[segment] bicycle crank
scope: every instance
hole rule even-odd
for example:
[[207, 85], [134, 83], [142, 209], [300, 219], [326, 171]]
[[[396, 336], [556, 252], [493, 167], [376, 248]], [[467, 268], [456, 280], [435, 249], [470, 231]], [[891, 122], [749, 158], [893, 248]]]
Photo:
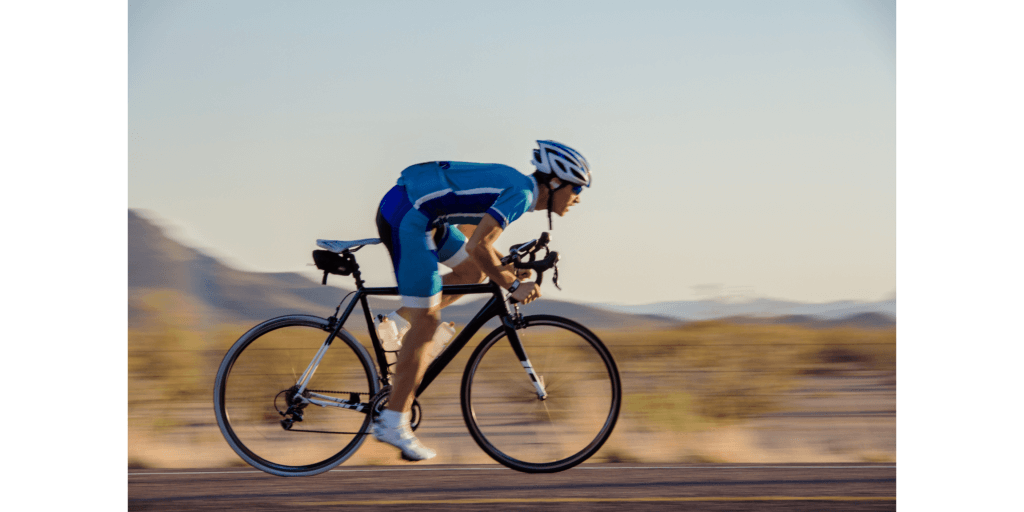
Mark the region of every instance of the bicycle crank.
[[[391, 390], [391, 386], [386, 386], [371, 399], [371, 421], [375, 421], [379, 415], [384, 409], [387, 404]], [[410, 425], [411, 430], [415, 431], [420, 424], [422, 417], [422, 409], [417, 399], [414, 399], [411, 412]]]

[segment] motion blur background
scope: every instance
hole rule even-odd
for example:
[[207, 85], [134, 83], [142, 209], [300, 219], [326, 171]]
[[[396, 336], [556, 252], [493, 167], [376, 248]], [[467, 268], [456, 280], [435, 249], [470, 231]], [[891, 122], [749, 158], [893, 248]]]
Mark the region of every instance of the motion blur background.
[[[328, 315], [342, 295], [335, 285], [320, 288], [308, 255], [316, 238], [350, 239], [374, 237], [373, 208], [405, 166], [428, 160], [500, 161], [527, 173], [534, 140], [551, 138], [583, 151], [594, 169], [594, 183], [568, 217], [554, 220], [563, 291], [548, 290], [536, 309], [572, 317], [600, 332], [618, 359], [626, 387], [622, 421], [596, 461], [895, 461], [895, 3], [890, 1], [564, 2], [175, 2], [158, 0], [128, 2], [128, 105], [129, 465], [136, 467], [189, 467], [239, 464], [216, 429], [209, 402], [214, 372], [227, 347], [252, 324], [273, 315], [295, 312]], [[455, 390], [467, 350], [423, 398], [427, 418], [421, 433], [443, 453], [436, 462], [488, 462], [461, 427]], [[385, 250], [374, 246], [358, 254], [369, 283], [394, 284]], [[527, 240], [547, 229], [546, 215], [533, 213], [506, 229], [501, 245]], [[370, 442], [351, 463], [394, 463], [393, 453]], [[464, 325], [473, 304], [446, 310], [446, 319]], [[364, 328], [348, 326], [365, 343]]]

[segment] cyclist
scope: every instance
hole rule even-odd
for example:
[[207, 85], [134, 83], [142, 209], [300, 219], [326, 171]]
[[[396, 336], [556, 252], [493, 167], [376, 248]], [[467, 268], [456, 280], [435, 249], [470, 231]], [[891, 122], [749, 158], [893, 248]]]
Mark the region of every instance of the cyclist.
[[[591, 185], [590, 165], [578, 151], [557, 142], [545, 140], [533, 152], [534, 174], [527, 176], [506, 165], [440, 161], [417, 164], [404, 169], [396, 184], [381, 201], [376, 220], [380, 237], [391, 255], [403, 307], [388, 316], [399, 324], [399, 335], [404, 337], [398, 356], [393, 387], [386, 407], [373, 426], [374, 438], [400, 448], [406, 460], [432, 459], [437, 453], [418, 441], [409, 425], [415, 390], [419, 386], [428, 364], [428, 346], [440, 325], [440, 310], [460, 297], [441, 294], [441, 285], [480, 283], [488, 278], [509, 290], [515, 300], [526, 304], [541, 296], [540, 287], [533, 282], [518, 280], [530, 276], [530, 272], [500, 265], [501, 254], [493, 245], [506, 227], [526, 212], [547, 209], [551, 228], [551, 213], [563, 216], [578, 201], [582, 189]], [[453, 271], [441, 278], [438, 271], [439, 262]], [[475, 225], [475, 229], [466, 229], [469, 238], [453, 225]]]

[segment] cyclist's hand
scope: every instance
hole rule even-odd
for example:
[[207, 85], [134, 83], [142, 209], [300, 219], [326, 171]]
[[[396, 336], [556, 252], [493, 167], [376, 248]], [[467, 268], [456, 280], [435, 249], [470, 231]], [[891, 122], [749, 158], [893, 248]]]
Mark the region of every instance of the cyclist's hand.
[[541, 296], [540, 287], [534, 282], [521, 282], [520, 285], [511, 295], [516, 301], [525, 304], [533, 301]]
[[515, 268], [513, 263], [510, 263], [503, 268], [510, 272], [514, 275], [521, 281], [528, 279], [533, 276], [532, 270], [528, 269], [519, 269]]

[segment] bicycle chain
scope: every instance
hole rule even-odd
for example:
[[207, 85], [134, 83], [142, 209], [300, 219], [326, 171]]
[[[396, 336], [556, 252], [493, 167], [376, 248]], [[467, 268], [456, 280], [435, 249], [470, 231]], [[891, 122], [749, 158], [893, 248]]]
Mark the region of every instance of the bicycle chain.
[[369, 395], [369, 392], [359, 392], [337, 391], [327, 390], [309, 389], [305, 390], [309, 392], [320, 393], [329, 393], [344, 394]]
[[[311, 433], [332, 434], [361, 435], [369, 435], [371, 432], [348, 432], [330, 431], [289, 428], [288, 432], [302, 432]], [[363, 394], [370, 395], [366, 392], [361, 392], [357, 393], [344, 391], [324, 390], [312, 389], [307, 389], [306, 392], [317, 393], [327, 393], [357, 395], [361, 395]], [[372, 404], [372, 397], [371, 402]]]

